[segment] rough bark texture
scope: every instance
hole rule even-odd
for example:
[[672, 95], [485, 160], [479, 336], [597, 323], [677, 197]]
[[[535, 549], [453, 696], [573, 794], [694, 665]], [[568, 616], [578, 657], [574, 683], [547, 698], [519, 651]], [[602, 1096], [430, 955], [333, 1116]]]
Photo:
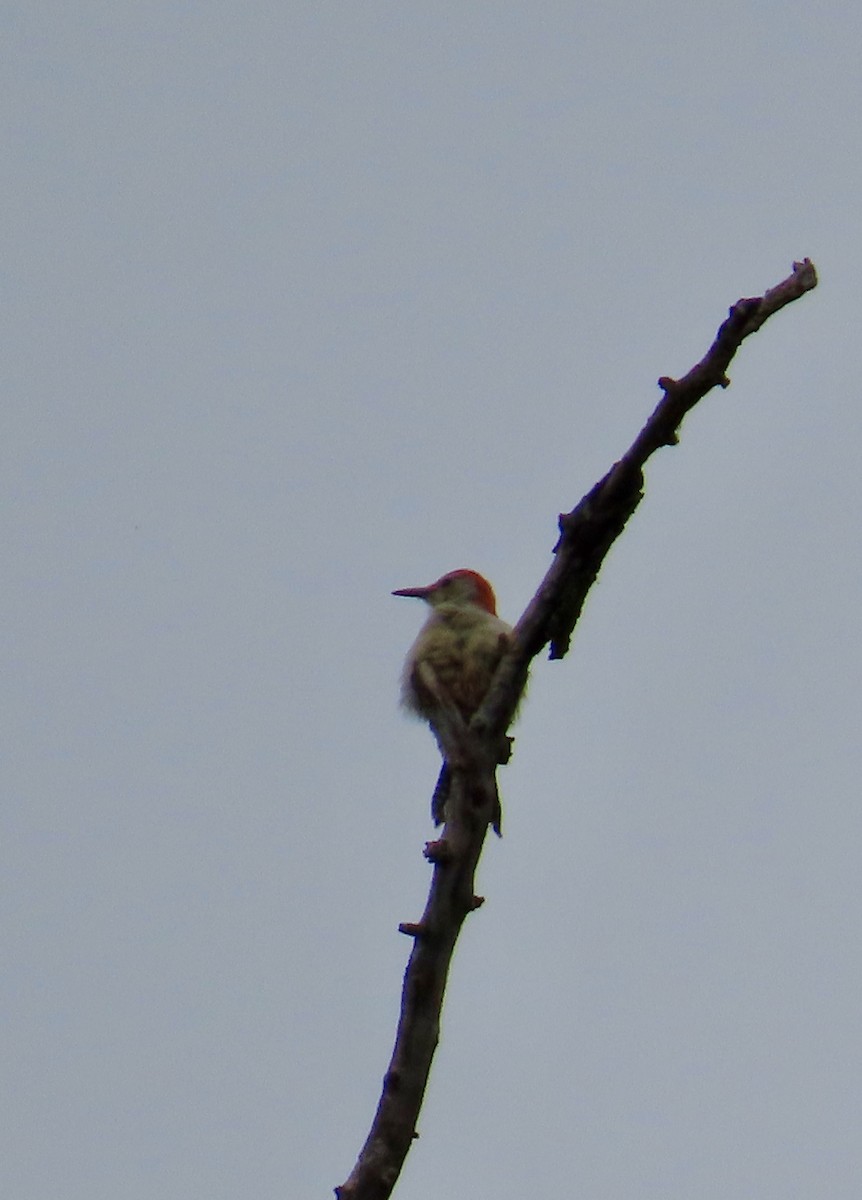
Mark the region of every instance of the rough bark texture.
[[515, 629], [514, 643], [498, 667], [487, 696], [467, 726], [455, 708], [443, 711], [434, 728], [451, 775], [446, 824], [439, 840], [427, 844], [424, 852], [434, 868], [425, 911], [418, 923], [403, 923], [399, 928], [414, 941], [404, 978], [401, 1010], [394, 1050], [371, 1129], [348, 1180], [334, 1191], [339, 1200], [384, 1200], [391, 1195], [413, 1139], [439, 1033], [441, 1011], [450, 961], [464, 918], [483, 901], [474, 895], [474, 878], [496, 796], [495, 776], [500, 744], [524, 690], [531, 661], [549, 644], [551, 659], [562, 658], [568, 651], [573, 630], [603, 560], [643, 496], [643, 465], [659, 447], [677, 444], [680, 425], [691, 408], [714, 387], [728, 387], [727, 368], [745, 337], [757, 331], [771, 315], [817, 285], [815, 266], [807, 259], [793, 265], [793, 274], [759, 298], [742, 299], [734, 305], [705, 356], [680, 381], [665, 377], [658, 381], [664, 395], [629, 449], [571, 512], [561, 515], [553, 563]]

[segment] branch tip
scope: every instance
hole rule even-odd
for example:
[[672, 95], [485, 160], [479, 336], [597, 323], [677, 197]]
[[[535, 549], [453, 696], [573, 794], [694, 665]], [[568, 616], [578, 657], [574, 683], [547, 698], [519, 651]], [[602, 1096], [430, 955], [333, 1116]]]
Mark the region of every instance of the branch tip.
[[426, 932], [425, 928], [421, 923], [403, 922], [398, 925], [398, 931], [410, 937], [418, 939], [424, 936]]

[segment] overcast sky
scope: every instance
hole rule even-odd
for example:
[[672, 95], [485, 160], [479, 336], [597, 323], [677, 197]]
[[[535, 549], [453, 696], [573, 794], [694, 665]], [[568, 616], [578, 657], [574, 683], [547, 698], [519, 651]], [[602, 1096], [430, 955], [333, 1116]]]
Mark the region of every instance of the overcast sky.
[[822, 283], [743, 346], [728, 389], [705, 400], [648, 470], [646, 499], [604, 567], [564, 663], [536, 663], [511, 765], [501, 772], [505, 837], [487, 845], [478, 883], [487, 904], [467, 922], [453, 965], [441, 1045], [398, 1200], [512, 1200], [558, 1194], [593, 1200], [857, 1200], [862, 1177], [860, 963], [859, 536], [862, 8], [855, 2], [397, 3], [8, 0], [0, 9], [5, 236], [2, 472], [2, 1140], [0, 1192], [11, 1200], [287, 1200], [326, 1195], [346, 1177], [368, 1130], [391, 1049], [409, 943], [396, 926], [421, 914], [430, 874], [421, 854], [438, 758], [430, 733], [397, 710], [399, 664], [422, 619], [421, 605], [388, 594], [467, 565], [494, 581], [502, 616], [517, 618], [549, 564], [557, 521], [626, 448], [658, 399], [657, 377], [684, 373], [703, 354], [732, 302], [775, 284], [809, 254]]

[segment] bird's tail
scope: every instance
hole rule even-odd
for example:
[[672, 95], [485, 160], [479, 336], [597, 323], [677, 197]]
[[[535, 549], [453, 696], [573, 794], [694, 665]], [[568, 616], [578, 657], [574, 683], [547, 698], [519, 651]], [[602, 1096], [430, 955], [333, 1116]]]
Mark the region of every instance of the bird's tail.
[[[444, 762], [441, 767], [432, 797], [431, 806], [431, 813], [435, 826], [443, 824], [446, 818], [445, 809], [451, 787], [451, 774], [448, 764]], [[491, 824], [496, 834], [501, 837], [502, 812], [498, 788], [495, 779], [494, 784], [495, 793]]]

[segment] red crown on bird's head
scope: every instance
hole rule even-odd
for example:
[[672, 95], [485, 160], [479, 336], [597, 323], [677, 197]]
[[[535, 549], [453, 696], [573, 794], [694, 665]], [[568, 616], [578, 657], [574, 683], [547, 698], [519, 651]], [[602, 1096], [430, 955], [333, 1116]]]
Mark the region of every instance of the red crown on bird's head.
[[427, 600], [438, 592], [449, 590], [468, 593], [470, 602], [492, 615], [496, 615], [496, 600], [494, 591], [488, 580], [477, 572], [469, 569], [457, 569], [444, 575], [432, 584], [421, 587], [399, 589], [393, 592], [394, 595], [421, 598]]

